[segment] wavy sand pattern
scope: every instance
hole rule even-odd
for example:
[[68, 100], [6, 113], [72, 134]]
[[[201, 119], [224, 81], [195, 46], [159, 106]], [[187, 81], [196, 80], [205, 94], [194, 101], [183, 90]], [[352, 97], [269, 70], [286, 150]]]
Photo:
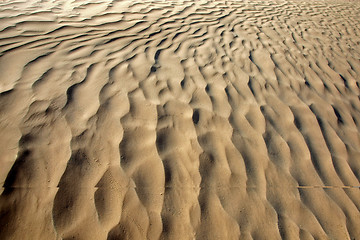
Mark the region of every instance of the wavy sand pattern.
[[2, 186], [0, 199], [0, 239], [315, 239], [360, 239], [360, 9], [360, 3], [355, 1], [228, 1], [224, 0], [134, 1], [89, 1], [16, 1], [2, 0], [0, 4], [0, 179]]

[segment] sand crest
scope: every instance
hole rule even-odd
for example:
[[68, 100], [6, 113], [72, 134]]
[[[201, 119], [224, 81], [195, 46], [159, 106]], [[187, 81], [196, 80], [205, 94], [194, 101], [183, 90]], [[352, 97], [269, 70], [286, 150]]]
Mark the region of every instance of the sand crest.
[[259, 1], [191, 0], [156, 1], [104, 0], [15, 1], [3, 0], [0, 4], [0, 164], [0, 239], [78, 239], [82, 240], [99, 239], [242, 239], [246, 240], [273, 239], [360, 239], [360, 5], [359, 1], [325, 0], [312, 1], [280, 0]]

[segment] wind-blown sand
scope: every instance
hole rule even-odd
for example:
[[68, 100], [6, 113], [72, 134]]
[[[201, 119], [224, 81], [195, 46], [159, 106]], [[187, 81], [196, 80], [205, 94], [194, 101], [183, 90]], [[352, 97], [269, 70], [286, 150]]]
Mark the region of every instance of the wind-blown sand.
[[100, 239], [255, 239], [360, 239], [360, 3], [356, 1], [192, 1], [188, 0], [170, 1], [89, 1], [18, 1], [2, 0], [0, 4], [0, 179], [2, 187], [0, 201], [0, 239]]

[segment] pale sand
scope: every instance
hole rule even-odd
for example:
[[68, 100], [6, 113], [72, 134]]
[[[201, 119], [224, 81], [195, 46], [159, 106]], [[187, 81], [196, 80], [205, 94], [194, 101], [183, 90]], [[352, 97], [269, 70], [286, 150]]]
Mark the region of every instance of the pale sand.
[[0, 5], [0, 179], [2, 187], [0, 201], [0, 239], [84, 239], [246, 239], [339, 239], [360, 239], [360, 21], [360, 3], [356, 1], [180, 1], [123, 1], [87, 0], [19, 1], [1, 0]]

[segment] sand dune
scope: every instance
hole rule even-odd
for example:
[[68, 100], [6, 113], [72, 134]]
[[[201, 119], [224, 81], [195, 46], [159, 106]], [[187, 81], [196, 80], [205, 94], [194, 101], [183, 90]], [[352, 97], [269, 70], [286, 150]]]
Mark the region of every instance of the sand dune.
[[339, 239], [360, 239], [360, 4], [356, 1], [297, 1], [293, 0], [245, 1], [204, 0], [154, 1], [106, 0], [16, 1], [2, 0], [0, 5], [0, 139], [0, 239], [246, 239]]

